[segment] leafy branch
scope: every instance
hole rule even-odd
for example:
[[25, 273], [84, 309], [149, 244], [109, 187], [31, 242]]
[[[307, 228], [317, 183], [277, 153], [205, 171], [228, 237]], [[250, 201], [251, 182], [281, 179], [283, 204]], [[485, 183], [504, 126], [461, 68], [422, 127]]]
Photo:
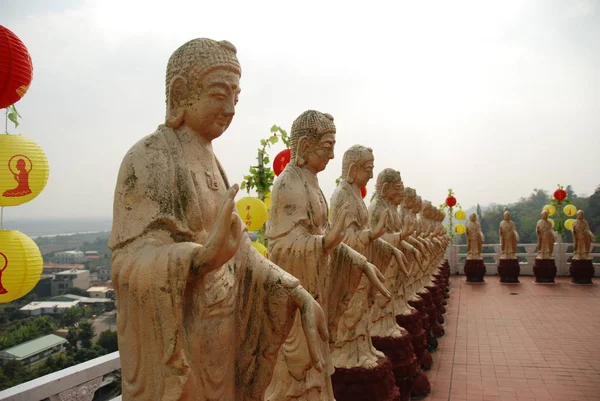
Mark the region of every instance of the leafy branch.
[[20, 114], [18, 112], [14, 104], [6, 108], [6, 115], [9, 121], [10, 120], [15, 126], [15, 128], [17, 128], [19, 124], [19, 118], [22, 118]]

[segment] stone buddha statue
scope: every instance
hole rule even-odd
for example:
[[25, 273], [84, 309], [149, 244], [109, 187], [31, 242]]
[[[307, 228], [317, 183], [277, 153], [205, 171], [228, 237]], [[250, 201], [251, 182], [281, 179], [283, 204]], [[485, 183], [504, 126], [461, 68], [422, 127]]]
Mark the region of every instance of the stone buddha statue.
[[548, 219], [548, 212], [545, 210], [541, 212], [541, 219], [537, 222], [536, 227], [536, 232], [538, 243], [538, 255], [535, 259], [552, 259], [554, 244], [555, 239], [554, 230], [551, 223]]
[[577, 210], [576, 219], [572, 227], [572, 231], [574, 246], [574, 251], [573, 260], [585, 260], [592, 259], [589, 255], [591, 251], [591, 247], [596, 238], [589, 228], [589, 224], [584, 218], [584, 210]]
[[504, 217], [500, 224], [499, 229], [499, 234], [501, 249], [501, 255], [500, 259], [516, 259], [516, 248], [519, 240], [519, 236], [516, 230], [516, 225], [511, 219], [511, 214], [509, 211], [505, 211], [503, 217]]
[[[293, 122], [290, 135], [291, 161], [275, 181], [271, 195], [271, 207], [266, 235], [269, 240], [269, 256], [271, 260], [299, 279], [301, 283], [320, 304], [326, 315], [329, 330], [331, 347], [337, 343], [338, 323], [359, 286], [364, 272], [375, 288], [388, 299], [392, 296], [382, 282], [384, 278], [374, 265], [365, 257], [342, 242], [347, 232], [347, 216], [357, 211], [350, 211], [348, 202], [336, 206], [336, 218], [330, 226], [328, 218], [328, 206], [318, 182], [317, 174], [324, 170], [334, 155], [336, 131], [332, 115], [312, 110], [303, 113]], [[334, 371], [330, 353], [330, 344], [322, 342], [319, 351], [326, 361], [322, 370], [314, 368], [305, 333], [302, 328], [303, 317], [297, 312], [290, 333], [280, 350], [273, 378], [266, 394], [266, 400], [334, 400], [331, 377]], [[376, 236], [377, 231], [358, 234], [363, 241]]]
[[241, 68], [233, 45], [226, 41], [195, 39], [178, 48], [168, 60], [166, 79], [166, 122], [152, 134], [142, 139], [129, 150], [121, 165], [115, 190], [113, 224], [109, 245], [112, 250], [112, 278], [117, 298], [117, 329], [121, 360], [123, 401], [173, 401], [230, 400], [261, 401], [271, 378], [279, 348], [296, 322], [310, 352], [306, 360], [306, 367], [323, 370], [325, 361], [319, 345], [328, 338], [325, 317], [320, 306], [294, 277], [260, 255], [252, 245], [241, 220], [235, 212], [234, 201], [239, 186], [230, 186], [223, 169], [213, 152], [212, 141], [224, 133], [233, 119], [240, 91]]
[[466, 225], [467, 249], [467, 260], [476, 260], [483, 259], [481, 255], [483, 242], [485, 238], [481, 230], [481, 226], [477, 219], [477, 215], [474, 213], [470, 215], [469, 221]]

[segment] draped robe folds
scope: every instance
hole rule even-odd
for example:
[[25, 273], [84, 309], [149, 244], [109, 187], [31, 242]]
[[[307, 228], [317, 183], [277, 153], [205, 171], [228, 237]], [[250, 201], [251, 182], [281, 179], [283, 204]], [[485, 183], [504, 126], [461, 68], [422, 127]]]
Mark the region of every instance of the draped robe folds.
[[508, 255], [512, 259], [516, 258], [515, 254], [518, 241], [518, 235], [516, 231], [516, 226], [514, 222], [509, 220], [502, 220], [499, 230], [500, 232], [501, 248], [501, 252], [502, 258], [507, 258]]
[[[376, 367], [378, 359], [384, 357], [383, 353], [375, 349], [372, 343], [370, 333], [371, 307], [374, 301], [374, 289], [368, 278], [363, 274], [359, 285], [350, 302], [347, 309], [342, 315], [338, 324], [337, 338], [332, 351], [332, 358], [336, 368], [353, 368], [357, 367], [368, 368]], [[331, 202], [331, 221], [336, 221], [340, 208], [346, 203], [350, 204], [344, 225], [345, 229], [344, 243], [367, 258], [372, 263], [385, 275], [388, 265], [394, 261], [391, 246], [380, 239], [373, 241], [363, 242], [359, 234], [368, 227], [368, 213], [367, 208], [360, 195], [359, 190], [343, 179], [335, 189]]]
[[[375, 294], [375, 304], [373, 305], [371, 319], [372, 324], [370, 332], [372, 337], [391, 337], [398, 338], [402, 336], [401, 327], [397, 325], [395, 316], [397, 314], [394, 307], [395, 302], [394, 298], [400, 296], [405, 298], [405, 282], [402, 278], [400, 267], [394, 259], [388, 266], [384, 274], [386, 281], [386, 286], [392, 295], [392, 300], [388, 300], [379, 294]], [[395, 234], [401, 231], [401, 222], [395, 206], [378, 195], [377, 194], [368, 207], [369, 219], [369, 226], [372, 228], [376, 227], [379, 221], [387, 215], [388, 217], [385, 226], [385, 232], [381, 238], [385, 243], [400, 250], [401, 242], [400, 236]]]
[[228, 185], [226, 178], [210, 147], [191, 134], [160, 126], [156, 132], [140, 141], [129, 150], [121, 165], [115, 195], [113, 228], [109, 243], [112, 250], [112, 278], [117, 298], [117, 327], [122, 369], [122, 385], [123, 401], [188, 401], [221, 400], [262, 401], [273, 370], [278, 350], [291, 328], [294, 308], [289, 292], [299, 284], [296, 279], [260, 255], [245, 234], [237, 253], [228, 263], [207, 273], [192, 273], [191, 268], [193, 252], [202, 246], [214, 222]]
[[[407, 269], [410, 272], [404, 284], [405, 289], [403, 293], [399, 293], [396, 298], [395, 309], [397, 315], [409, 315], [415, 309], [408, 304], [407, 299], [413, 292], [413, 288], [417, 279], [421, 273], [421, 267], [419, 266], [414, 254], [409, 252], [405, 254], [409, 265]], [[415, 232], [419, 225], [415, 214], [407, 208], [400, 207], [400, 212], [399, 214], [402, 226], [411, 234]], [[424, 253], [423, 265], [427, 263], [426, 255]]]
[[582, 219], [583, 220], [576, 219], [573, 225], [572, 230], [574, 244], [574, 254], [573, 259], [578, 260], [592, 259], [589, 255], [593, 238], [592, 234], [590, 230], [589, 225], [587, 221]]
[[[337, 325], [340, 317], [347, 307], [361, 280], [362, 267], [367, 262], [366, 258], [344, 244], [340, 244], [328, 252], [324, 251], [323, 243], [325, 234], [329, 228], [327, 203], [319, 186], [316, 175], [305, 168], [289, 163], [274, 183], [271, 198], [271, 207], [266, 235], [269, 240], [269, 258], [298, 279], [303, 287], [319, 302], [326, 316], [331, 344], [336, 343]], [[330, 344], [321, 343], [321, 351], [325, 361], [323, 372], [320, 373], [312, 367], [305, 336], [297, 313], [290, 334], [280, 349], [272, 381], [266, 393], [266, 401], [293, 400], [326, 400], [330, 401], [334, 400], [330, 376], [335, 372], [330, 353]]]
[[469, 221], [466, 225], [467, 247], [467, 259], [481, 259], [481, 255], [483, 240], [483, 235], [481, 231], [481, 225], [477, 222]]
[[554, 245], [554, 231], [551, 224], [549, 220], [540, 219], [536, 225], [536, 231], [538, 238], [538, 259], [551, 259], [552, 257]]

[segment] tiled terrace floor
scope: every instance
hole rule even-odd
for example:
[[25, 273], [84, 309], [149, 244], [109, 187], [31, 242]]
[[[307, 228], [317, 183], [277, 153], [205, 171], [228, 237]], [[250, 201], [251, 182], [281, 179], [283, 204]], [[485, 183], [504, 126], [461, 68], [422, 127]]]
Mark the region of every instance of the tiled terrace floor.
[[581, 286], [570, 284], [568, 278], [558, 278], [556, 286], [535, 284], [532, 277], [520, 277], [521, 285], [504, 285], [499, 283], [497, 276], [486, 277], [486, 284], [466, 284], [464, 276], [453, 276], [451, 280], [451, 296], [448, 302], [444, 337], [440, 338], [438, 351], [433, 353], [434, 365], [428, 373], [433, 390], [427, 401], [487, 400], [491, 401], [554, 400], [570, 401], [587, 400], [600, 400], [600, 283], [598, 278], [593, 286]]

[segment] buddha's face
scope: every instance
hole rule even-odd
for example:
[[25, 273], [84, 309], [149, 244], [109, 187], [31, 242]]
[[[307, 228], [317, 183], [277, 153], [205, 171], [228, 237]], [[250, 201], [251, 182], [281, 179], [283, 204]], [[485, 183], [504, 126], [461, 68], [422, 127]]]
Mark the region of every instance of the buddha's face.
[[545, 211], [541, 212], [541, 216], [542, 220], [547, 220], [548, 218], [548, 212], [544, 210]]
[[236, 73], [228, 70], [220, 69], [206, 74], [202, 80], [198, 82], [197, 93], [190, 94], [191, 98], [184, 107], [184, 117], [183, 126], [194, 133], [209, 140], [217, 138], [223, 134], [230, 124], [235, 113], [235, 109], [240, 91], [239, 82], [240, 76]]
[[404, 197], [404, 187], [403, 183], [400, 179], [399, 181], [394, 181], [388, 182], [388, 185], [386, 187], [385, 198], [389, 201], [396, 206], [400, 205]]
[[366, 186], [369, 180], [373, 178], [374, 160], [367, 160], [360, 164], [357, 169], [356, 174], [354, 178], [354, 182], [360, 187]]
[[476, 222], [477, 217], [476, 214], [473, 213], [470, 217], [470, 221], [472, 222]]
[[306, 162], [306, 166], [315, 173], [324, 171], [329, 161], [334, 158], [335, 133], [326, 133], [316, 140], [310, 140], [309, 148], [304, 156]]
[[410, 210], [412, 209], [415, 200], [415, 196], [411, 194], [412, 195], [408, 195], [404, 198], [403, 205], [404, 207]]
[[577, 210], [576, 218], [579, 220], [583, 220], [584, 216], [584, 214], [583, 210], [579, 210], [578, 212]]
[[511, 215], [510, 212], [505, 212], [504, 215], [504, 220], [509, 221], [511, 219]]

